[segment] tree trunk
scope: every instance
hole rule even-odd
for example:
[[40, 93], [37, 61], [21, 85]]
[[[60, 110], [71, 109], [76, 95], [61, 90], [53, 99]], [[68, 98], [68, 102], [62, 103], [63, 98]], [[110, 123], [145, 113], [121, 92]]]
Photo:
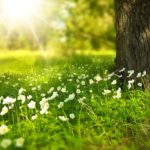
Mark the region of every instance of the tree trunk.
[[120, 69], [124, 67], [128, 69], [129, 70], [133, 69], [137, 72], [140, 72], [146, 70], [149, 75], [150, 75], [150, 0], [113, 0], [115, 1], [116, 21], [116, 47], [117, 51], [116, 62], [117, 69]]

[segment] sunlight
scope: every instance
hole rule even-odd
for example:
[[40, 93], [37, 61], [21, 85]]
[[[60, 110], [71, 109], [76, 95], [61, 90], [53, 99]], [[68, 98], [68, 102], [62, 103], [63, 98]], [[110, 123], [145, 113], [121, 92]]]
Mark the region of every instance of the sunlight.
[[6, 0], [4, 1], [3, 2], [2, 11], [4, 16], [9, 20], [18, 21], [22, 21], [26, 19], [27, 18], [33, 18], [38, 12], [40, 4], [40, 0]]

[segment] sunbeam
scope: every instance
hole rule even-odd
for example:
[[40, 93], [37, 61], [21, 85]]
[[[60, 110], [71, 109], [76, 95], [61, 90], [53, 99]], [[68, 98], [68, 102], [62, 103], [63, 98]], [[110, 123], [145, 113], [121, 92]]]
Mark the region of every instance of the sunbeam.
[[40, 42], [38, 35], [35, 30], [34, 27], [31, 22], [27, 19], [26, 18], [26, 22], [28, 26], [28, 27], [32, 34], [39, 47], [41, 51], [45, 51], [44, 50]]
[[[30, 32], [32, 36], [31, 36], [38, 47], [43, 53], [45, 48], [43, 45], [43, 39], [44, 41], [48, 36], [46, 35], [53, 33], [53, 29], [57, 29], [59, 24], [60, 27], [61, 18], [60, 17], [60, 22], [56, 23], [59, 20], [61, 7], [59, 6], [63, 5], [59, 3], [59, 0], [55, 1], [41, 0], [0, 0], [0, 26], [4, 26], [5, 30], [5, 38], [9, 40], [10, 37], [15, 33], [17, 33], [18, 39], [21, 34], [24, 34], [24, 38], [28, 39], [30, 38], [28, 34]], [[43, 38], [43, 35], [40, 34], [45, 34]]]

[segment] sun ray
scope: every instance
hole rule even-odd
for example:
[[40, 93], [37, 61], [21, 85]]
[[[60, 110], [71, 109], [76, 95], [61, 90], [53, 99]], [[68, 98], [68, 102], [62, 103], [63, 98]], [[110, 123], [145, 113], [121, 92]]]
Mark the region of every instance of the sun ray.
[[9, 38], [12, 32], [13, 28], [14, 25], [13, 20], [10, 20], [8, 24], [7, 32], [6, 39], [10, 39]]
[[[3, 15], [0, 21], [5, 23], [5, 28], [7, 33], [5, 35], [7, 40], [8, 39], [9, 41], [9, 37], [15, 32], [19, 33], [18, 34], [18, 36], [23, 33], [26, 37], [26, 35], [29, 31], [32, 34], [33, 38], [41, 52], [44, 52], [46, 47], [45, 44], [45, 39], [49, 38], [48, 34], [51, 34], [51, 32], [47, 33], [48, 30], [50, 29], [54, 29], [55, 27], [54, 23], [58, 17], [58, 12], [56, 12], [57, 8], [59, 8], [58, 5], [61, 5], [57, 2], [60, 0], [55, 1], [41, 0], [3, 0], [2, 7], [1, 5]], [[42, 37], [45, 36], [47, 37]]]
[[28, 27], [32, 34], [34, 38], [37, 43], [37, 44], [42, 52], [43, 51], [44, 51], [42, 44], [41, 44], [37, 33], [36, 32], [34, 27], [30, 21], [26, 18], [26, 22], [28, 26]]
[[26, 19], [26, 22], [33, 36], [39, 47], [40, 52], [41, 54], [45, 59], [46, 63], [48, 63], [48, 59], [47, 61], [48, 56], [40, 41], [38, 35], [35, 30], [34, 27], [30, 21]]
[[39, 16], [41, 15], [36, 15], [37, 20], [43, 21], [41, 22], [44, 23], [47, 27], [51, 27], [51, 24], [46, 20], [48, 19], [44, 19], [46, 18]]
[[4, 23], [5, 19], [5, 18], [2, 14], [0, 17], [0, 24]]

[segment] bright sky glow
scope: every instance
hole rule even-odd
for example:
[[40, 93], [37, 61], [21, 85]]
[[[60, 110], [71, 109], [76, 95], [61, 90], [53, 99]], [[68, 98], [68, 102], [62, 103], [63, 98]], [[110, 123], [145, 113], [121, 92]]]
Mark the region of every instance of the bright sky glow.
[[27, 19], [32, 18], [37, 14], [38, 14], [39, 9], [40, 5], [40, 0], [4, 0], [2, 8], [3, 14], [8, 20], [15, 20], [19, 21]]
[[[6, 39], [10, 39], [8, 38], [15, 33], [26, 36], [33, 36], [29, 38], [33, 38], [41, 50], [43, 49], [42, 46], [42, 41], [40, 35], [40, 34], [44, 34], [42, 33], [49, 34], [44, 32], [54, 28], [60, 30], [64, 29], [64, 23], [60, 20], [58, 19], [59, 13], [60, 12], [56, 13], [57, 9], [61, 8], [60, 11], [62, 11], [62, 4], [61, 6], [58, 0], [0, 0], [0, 27], [1, 29], [1, 24], [6, 30]], [[31, 35], [29, 33], [30, 31]]]

